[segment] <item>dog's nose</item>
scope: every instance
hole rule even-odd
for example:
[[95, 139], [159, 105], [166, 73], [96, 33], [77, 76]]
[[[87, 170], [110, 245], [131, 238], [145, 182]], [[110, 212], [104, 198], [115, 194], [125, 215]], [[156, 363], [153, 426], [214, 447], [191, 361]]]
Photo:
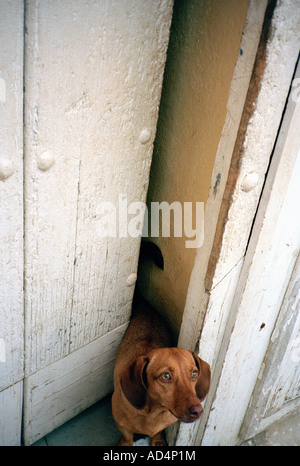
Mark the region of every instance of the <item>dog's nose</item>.
[[188, 408], [189, 413], [191, 417], [196, 419], [199, 418], [203, 411], [202, 405], [200, 404], [198, 405], [193, 405]]

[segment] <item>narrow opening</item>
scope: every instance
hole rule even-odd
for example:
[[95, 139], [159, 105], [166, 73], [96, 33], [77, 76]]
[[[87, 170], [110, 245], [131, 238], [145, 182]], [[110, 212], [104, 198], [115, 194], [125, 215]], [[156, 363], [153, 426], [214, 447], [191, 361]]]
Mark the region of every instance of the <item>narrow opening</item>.
[[[212, 184], [216, 195], [222, 178], [222, 173], [219, 173], [216, 180], [212, 180], [215, 159], [227, 112], [227, 103], [236, 61], [239, 55], [241, 39], [249, 4], [248, 0], [234, 0], [230, 2], [221, 2], [217, 0], [206, 0], [191, 2], [175, 0], [168, 52], [151, 170], [147, 202], [148, 212], [153, 202], [166, 203], [170, 206], [177, 203], [181, 206], [182, 222], [186, 221], [184, 203], [191, 203], [192, 209], [190, 231], [196, 228], [196, 203], [206, 203]], [[187, 238], [183, 231], [182, 236], [174, 234], [173, 210], [170, 219], [170, 236], [149, 237], [149, 241], [157, 246], [163, 255], [164, 269], [158, 268], [153, 259], [141, 264], [142, 254], [139, 269], [139, 283], [143, 296], [165, 316], [174, 334], [178, 337], [185, 305], [188, 287], [197, 249], [186, 245]]]

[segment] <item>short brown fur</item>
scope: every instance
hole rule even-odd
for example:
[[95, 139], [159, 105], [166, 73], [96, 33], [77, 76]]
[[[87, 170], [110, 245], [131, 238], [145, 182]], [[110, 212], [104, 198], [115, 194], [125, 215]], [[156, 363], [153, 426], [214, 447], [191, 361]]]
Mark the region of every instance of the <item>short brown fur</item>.
[[173, 347], [171, 336], [165, 323], [156, 310], [143, 300], [140, 295], [136, 294], [134, 300], [131, 320], [117, 353], [114, 372], [114, 392], [112, 400], [112, 410], [116, 424], [122, 435], [118, 445], [122, 446], [133, 445], [133, 433], [149, 435], [151, 445], [165, 445], [163, 430], [178, 420], [189, 423], [199, 419], [203, 410], [201, 404], [208, 392], [210, 384], [210, 366], [191, 351]]

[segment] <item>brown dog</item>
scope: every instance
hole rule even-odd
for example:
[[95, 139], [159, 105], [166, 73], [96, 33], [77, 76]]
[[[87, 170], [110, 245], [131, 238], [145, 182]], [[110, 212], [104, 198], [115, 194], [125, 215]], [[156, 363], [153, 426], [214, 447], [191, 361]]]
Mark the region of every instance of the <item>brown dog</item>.
[[178, 420], [189, 423], [199, 419], [203, 410], [201, 404], [208, 392], [210, 384], [210, 366], [191, 351], [172, 347], [172, 341], [166, 325], [157, 312], [139, 296], [135, 295], [131, 320], [117, 353], [114, 372], [114, 393], [112, 399], [112, 411], [116, 424], [122, 435], [118, 445], [123, 446], [133, 445], [133, 433], [149, 435], [151, 445], [165, 445], [162, 431]]

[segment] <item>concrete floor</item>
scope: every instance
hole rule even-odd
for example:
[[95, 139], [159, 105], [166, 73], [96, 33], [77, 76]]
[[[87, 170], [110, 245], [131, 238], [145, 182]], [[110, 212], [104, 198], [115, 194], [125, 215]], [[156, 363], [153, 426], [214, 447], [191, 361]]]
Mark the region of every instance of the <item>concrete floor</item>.
[[[40, 440], [33, 444], [33, 446], [112, 446], [116, 444], [120, 436], [119, 432], [115, 425], [111, 412], [111, 400], [109, 396], [94, 405], [52, 432]], [[300, 411], [298, 413], [279, 423], [277, 423], [265, 431], [241, 444], [244, 446], [300, 446]], [[138, 440], [136, 444], [148, 444], [143, 440]]]

